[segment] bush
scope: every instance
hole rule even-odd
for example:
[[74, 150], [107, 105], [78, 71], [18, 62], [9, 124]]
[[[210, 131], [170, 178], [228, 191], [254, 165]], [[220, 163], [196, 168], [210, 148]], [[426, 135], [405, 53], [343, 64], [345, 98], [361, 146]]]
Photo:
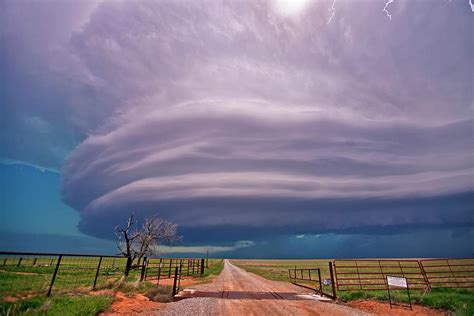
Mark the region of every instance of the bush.
[[171, 287], [158, 286], [146, 291], [148, 292], [144, 295], [147, 297], [151, 300], [157, 302], [161, 302], [166, 303], [171, 302], [173, 301], [171, 293]]

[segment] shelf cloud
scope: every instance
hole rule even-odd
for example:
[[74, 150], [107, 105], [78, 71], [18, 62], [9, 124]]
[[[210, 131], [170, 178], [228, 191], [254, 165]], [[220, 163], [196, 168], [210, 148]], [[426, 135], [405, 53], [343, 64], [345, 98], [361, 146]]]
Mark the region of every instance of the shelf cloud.
[[[112, 237], [113, 227], [134, 211], [139, 218], [156, 213], [179, 223], [188, 241], [232, 241], [264, 238], [267, 234], [305, 235], [331, 231], [346, 232], [389, 232], [393, 229], [473, 226], [473, 142], [472, 59], [471, 13], [465, 4], [400, 0], [390, 4], [391, 19], [382, 11], [384, 3], [337, 1], [337, 11], [330, 11], [333, 1], [306, 2], [299, 8], [287, 8], [273, 1], [133, 1], [89, 1], [80, 10], [66, 2], [50, 10], [67, 9], [64, 17], [55, 16], [58, 25], [65, 18], [72, 22], [49, 37], [38, 29], [38, 49], [28, 54], [15, 54], [20, 48], [34, 40], [31, 30], [18, 26], [19, 40], [11, 35], [17, 24], [14, 19], [29, 16], [12, 4], [3, 37], [7, 44], [2, 69], [11, 74], [7, 90], [8, 136], [1, 138], [2, 157], [63, 171], [62, 195], [65, 202], [80, 213], [82, 231], [97, 237]], [[33, 56], [43, 61], [35, 73], [23, 64]], [[32, 94], [21, 94], [17, 84], [28, 82]], [[39, 104], [33, 112], [21, 106], [14, 111], [14, 104]], [[47, 11], [33, 16], [41, 22], [49, 18]], [[45, 94], [48, 102], [36, 101]]]

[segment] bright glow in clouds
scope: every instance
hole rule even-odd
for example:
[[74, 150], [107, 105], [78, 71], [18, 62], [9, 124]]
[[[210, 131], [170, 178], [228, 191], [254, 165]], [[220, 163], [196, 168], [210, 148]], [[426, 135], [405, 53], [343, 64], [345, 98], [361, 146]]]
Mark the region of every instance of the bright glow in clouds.
[[312, 0], [273, 0], [275, 4], [275, 8], [279, 14], [285, 16], [289, 15], [290, 16], [302, 13], [302, 12], [307, 6], [311, 1]]

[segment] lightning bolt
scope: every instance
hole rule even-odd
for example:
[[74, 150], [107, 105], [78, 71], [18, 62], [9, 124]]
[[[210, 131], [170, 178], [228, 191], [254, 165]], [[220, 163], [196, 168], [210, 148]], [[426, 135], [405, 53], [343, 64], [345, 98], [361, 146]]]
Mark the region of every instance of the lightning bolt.
[[[385, 3], [385, 5], [382, 11], [386, 13], [386, 14], [389, 18], [391, 21], [392, 17], [392, 16], [387, 9], [388, 9], [389, 4], [393, 3], [395, 1], [393, 0], [387, 0]], [[470, 1], [472, 0], [468, 0]]]
[[332, 6], [327, 10], [331, 12], [331, 14], [327, 22], [327, 24], [329, 24], [334, 16], [336, 11], [335, 6], [336, 0], [333, 0], [332, 5]]
[[469, 0], [469, 4], [471, 8], [471, 11], [474, 12], [474, 5], [472, 1], [473, 0]]

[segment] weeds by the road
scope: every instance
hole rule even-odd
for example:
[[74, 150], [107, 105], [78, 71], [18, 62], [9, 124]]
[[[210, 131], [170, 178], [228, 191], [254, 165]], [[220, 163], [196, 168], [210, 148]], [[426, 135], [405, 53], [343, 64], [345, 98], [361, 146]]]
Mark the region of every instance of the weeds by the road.
[[214, 275], [219, 275], [221, 272], [224, 266], [224, 262], [223, 259], [209, 259], [209, 266], [205, 271], [202, 276], [205, 277], [211, 276]]

